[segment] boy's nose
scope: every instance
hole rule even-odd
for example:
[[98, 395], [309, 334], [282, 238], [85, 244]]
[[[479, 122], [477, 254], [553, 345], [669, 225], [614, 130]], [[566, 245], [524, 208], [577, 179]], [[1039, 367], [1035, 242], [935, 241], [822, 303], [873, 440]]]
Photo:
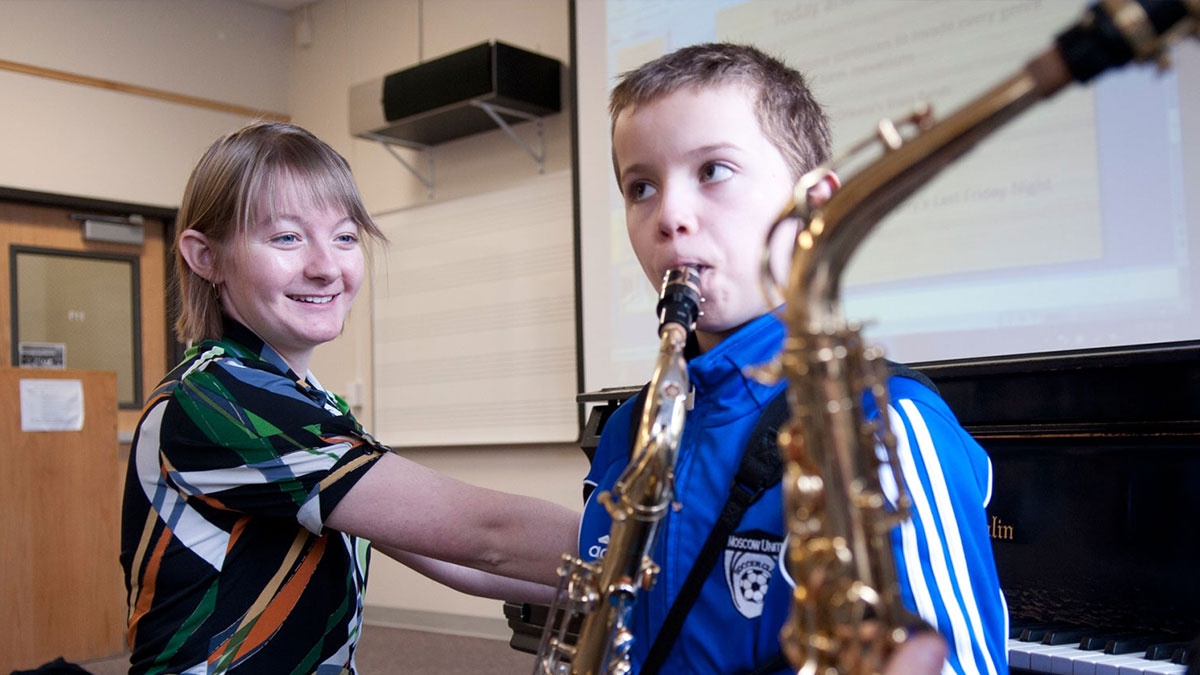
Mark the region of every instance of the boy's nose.
[[659, 204], [658, 222], [660, 231], [666, 236], [671, 237], [681, 234], [693, 233], [697, 226], [697, 215], [686, 193], [679, 190], [668, 190], [664, 188]]

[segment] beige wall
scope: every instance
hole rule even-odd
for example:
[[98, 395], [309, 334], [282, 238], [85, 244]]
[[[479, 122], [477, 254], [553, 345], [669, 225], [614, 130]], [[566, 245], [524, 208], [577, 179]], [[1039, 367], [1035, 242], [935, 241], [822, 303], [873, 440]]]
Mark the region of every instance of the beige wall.
[[[313, 39], [308, 47], [293, 45], [291, 81], [293, 120], [330, 142], [350, 160], [369, 209], [376, 215], [430, 202], [425, 187], [377, 143], [351, 138], [348, 129], [348, 91], [351, 86], [489, 39], [499, 39], [570, 63], [567, 0], [442, 0], [418, 4], [417, 0], [323, 0], [307, 9]], [[547, 447], [449, 448], [404, 451], [406, 456], [472, 484], [547, 498], [572, 507], [579, 507], [580, 484], [587, 462], [576, 446]], [[430, 613], [449, 613], [438, 624], [451, 631], [504, 633], [500, 603], [451, 592], [378, 555], [374, 558], [367, 598], [369, 618], [382, 621], [420, 621]], [[436, 146], [436, 200], [492, 192], [539, 175], [535, 160], [499, 129]], [[345, 391], [357, 380], [368, 397], [372, 388], [369, 291], [363, 291], [342, 339], [319, 350], [312, 368], [329, 388]], [[545, 119], [547, 173], [571, 167], [568, 112]], [[514, 129], [525, 138], [535, 138], [527, 124]], [[412, 165], [419, 165], [418, 157], [401, 149]], [[370, 428], [370, 404], [360, 415]], [[292, 19], [302, 21], [306, 10], [298, 10]]]
[[[3, 0], [0, 4], [0, 59], [283, 113], [328, 141], [351, 162], [370, 211], [380, 214], [429, 202], [424, 187], [378, 144], [350, 138], [347, 119], [349, 86], [488, 39], [498, 39], [569, 62], [567, 0], [321, 0], [291, 15], [234, 0]], [[248, 117], [0, 70], [0, 186], [175, 207], [192, 164], [213, 138], [246, 122]], [[498, 447], [405, 450], [406, 456], [472, 484], [538, 496], [578, 508], [580, 480], [587, 464], [576, 446]], [[448, 591], [381, 556], [375, 556], [367, 598], [369, 619], [403, 623], [422, 622], [447, 630], [506, 635], [499, 603]], [[497, 191], [538, 175], [537, 163], [499, 129], [436, 147], [437, 200]], [[319, 350], [312, 368], [326, 387], [345, 393], [357, 382], [365, 398], [357, 413], [370, 429], [372, 376], [370, 291], [363, 289], [342, 339]], [[570, 168], [569, 115], [565, 113], [546, 119], [546, 172]], [[309, 20], [312, 40], [306, 47], [295, 43], [295, 21]]]
[[[80, 75], [277, 112], [287, 113], [291, 23], [285, 14], [232, 0], [121, 0], [107, 3], [72, 0], [5, 0], [0, 6], [0, 59]], [[0, 70], [0, 186], [163, 206], [177, 205], [191, 166], [214, 138], [247, 122], [248, 117]]]

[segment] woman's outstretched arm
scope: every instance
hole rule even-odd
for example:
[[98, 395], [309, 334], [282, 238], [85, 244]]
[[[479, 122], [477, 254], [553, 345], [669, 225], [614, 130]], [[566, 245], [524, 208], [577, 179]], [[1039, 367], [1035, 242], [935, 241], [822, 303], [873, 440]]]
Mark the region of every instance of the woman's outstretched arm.
[[472, 486], [388, 452], [347, 493], [324, 522], [326, 527], [369, 539], [384, 552], [403, 551], [505, 577], [556, 586], [562, 553], [576, 553], [579, 519], [578, 513], [549, 501]]

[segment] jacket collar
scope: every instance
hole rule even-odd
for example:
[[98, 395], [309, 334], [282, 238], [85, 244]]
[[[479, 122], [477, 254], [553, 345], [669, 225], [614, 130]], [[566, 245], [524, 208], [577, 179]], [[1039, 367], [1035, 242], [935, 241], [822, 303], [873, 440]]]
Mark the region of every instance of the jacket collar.
[[747, 374], [747, 370], [767, 363], [777, 356], [782, 346], [784, 335], [784, 326], [774, 313], [768, 312], [743, 326], [708, 352], [696, 355], [689, 360], [689, 374], [698, 398], [716, 398], [720, 404], [732, 405], [747, 393], [759, 407], [768, 403], [779, 390], [780, 384], [764, 385]]

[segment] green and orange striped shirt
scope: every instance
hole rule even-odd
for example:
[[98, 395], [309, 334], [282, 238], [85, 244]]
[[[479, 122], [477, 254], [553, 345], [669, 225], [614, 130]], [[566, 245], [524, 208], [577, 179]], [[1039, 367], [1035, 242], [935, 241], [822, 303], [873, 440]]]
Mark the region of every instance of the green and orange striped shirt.
[[363, 431], [342, 399], [323, 390], [312, 376], [298, 377], [272, 348], [242, 325], [227, 320], [224, 338], [194, 346], [151, 396], [133, 439], [125, 487], [121, 560], [128, 590], [131, 674], [180, 673], [355, 673], [354, 653], [362, 623], [362, 603], [369, 561], [369, 541], [323, 528], [327, 515], [387, 449]]

